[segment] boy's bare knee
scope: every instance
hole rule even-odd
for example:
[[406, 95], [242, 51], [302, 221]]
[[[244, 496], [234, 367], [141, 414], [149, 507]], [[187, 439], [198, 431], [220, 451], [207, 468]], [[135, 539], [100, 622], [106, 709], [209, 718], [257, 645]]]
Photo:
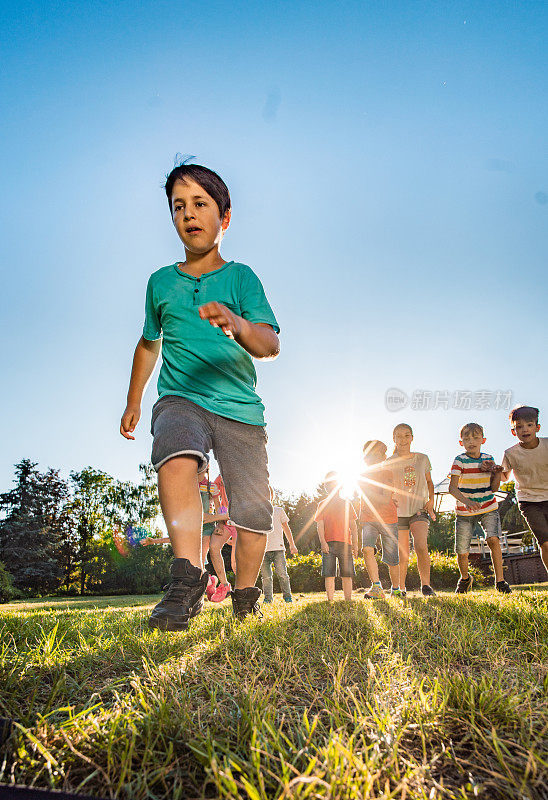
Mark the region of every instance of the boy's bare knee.
[[488, 546], [492, 549], [494, 547], [500, 546], [500, 542], [497, 536], [492, 536], [494, 537], [490, 537], [486, 538], [486, 542]]

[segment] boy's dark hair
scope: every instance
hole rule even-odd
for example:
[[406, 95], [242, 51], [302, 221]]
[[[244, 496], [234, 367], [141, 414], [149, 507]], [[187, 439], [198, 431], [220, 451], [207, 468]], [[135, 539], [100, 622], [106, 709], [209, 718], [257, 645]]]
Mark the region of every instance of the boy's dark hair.
[[204, 166], [187, 163], [188, 158], [180, 164], [174, 167], [167, 177], [164, 188], [167, 196], [170, 213], [172, 213], [172, 198], [173, 186], [177, 180], [185, 181], [187, 179], [193, 180], [201, 186], [215, 201], [218, 207], [221, 220], [224, 218], [225, 214], [231, 207], [231, 203], [229, 191], [226, 185], [217, 173]]
[[520, 420], [531, 422], [532, 421], [538, 424], [539, 413], [539, 409], [534, 407], [524, 405], [520, 405], [515, 407], [510, 411], [509, 418], [512, 423], [514, 423]]
[[477, 433], [481, 434], [482, 438], [484, 436], [484, 432], [483, 428], [479, 423], [471, 422], [466, 424], [461, 428], [460, 432], [460, 436], [461, 440], [464, 434], [468, 432], [472, 434]]
[[393, 436], [398, 430], [403, 429], [408, 429], [411, 434], [413, 435], [413, 433], [412, 429], [410, 425], [406, 423], [399, 423], [394, 427], [393, 432]]

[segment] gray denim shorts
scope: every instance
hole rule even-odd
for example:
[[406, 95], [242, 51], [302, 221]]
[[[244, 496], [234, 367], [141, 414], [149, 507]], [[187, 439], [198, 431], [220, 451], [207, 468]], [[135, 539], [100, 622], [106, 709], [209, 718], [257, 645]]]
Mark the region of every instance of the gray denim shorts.
[[483, 534], [485, 539], [494, 538], [500, 538], [501, 534], [501, 525], [500, 516], [498, 510], [493, 510], [486, 513], [466, 516], [456, 514], [455, 529], [455, 550], [457, 554], [465, 554], [469, 552], [470, 548], [471, 540], [477, 524], [479, 525]]
[[411, 524], [415, 522], [422, 521], [428, 522], [430, 525], [431, 519], [429, 515], [426, 511], [422, 510], [413, 515], [403, 517], [398, 515], [398, 530], [404, 530], [409, 529]]
[[213, 413], [184, 398], [172, 394], [159, 399], [153, 407], [151, 430], [153, 436], [152, 463], [157, 472], [167, 460], [180, 455], [196, 456], [198, 472], [204, 472], [209, 462], [208, 453], [212, 450], [219, 465], [229, 501], [229, 515], [235, 526], [265, 534], [272, 530], [272, 506], [270, 500], [268, 467], [266, 446], [267, 438], [265, 427], [232, 420]]

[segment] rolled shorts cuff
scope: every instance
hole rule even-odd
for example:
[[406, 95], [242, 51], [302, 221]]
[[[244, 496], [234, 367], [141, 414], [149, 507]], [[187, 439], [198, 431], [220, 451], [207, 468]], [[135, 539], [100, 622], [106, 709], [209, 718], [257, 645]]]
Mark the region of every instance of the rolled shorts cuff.
[[255, 529], [247, 525], [243, 525], [236, 521], [231, 518], [231, 523], [237, 528], [263, 535], [266, 535], [273, 532], [273, 528], [263, 530], [259, 529]]
[[197, 472], [199, 474], [207, 470], [209, 463], [209, 456], [199, 451], [193, 450], [182, 450], [169, 454], [156, 463], [153, 462], [153, 467], [157, 473], [161, 466], [174, 457], [186, 455], [187, 456], [195, 456], [198, 460], [198, 467]]

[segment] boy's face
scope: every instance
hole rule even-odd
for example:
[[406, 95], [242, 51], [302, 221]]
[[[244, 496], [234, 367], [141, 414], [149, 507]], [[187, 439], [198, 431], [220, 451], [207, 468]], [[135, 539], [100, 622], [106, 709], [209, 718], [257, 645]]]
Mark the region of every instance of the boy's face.
[[525, 444], [532, 442], [536, 439], [536, 434], [540, 429], [540, 425], [534, 420], [517, 420], [512, 425], [512, 434]]
[[398, 429], [394, 434], [393, 438], [396, 445], [399, 449], [403, 449], [410, 448], [413, 437], [412, 433], [407, 429]]
[[478, 431], [466, 431], [462, 434], [462, 438], [459, 443], [464, 447], [465, 451], [471, 455], [478, 456], [481, 449], [481, 445], [485, 443], [486, 440], [482, 433]]
[[219, 246], [221, 239], [230, 222], [230, 211], [227, 211], [223, 220], [221, 220], [218, 207], [214, 199], [196, 182], [189, 179], [184, 181], [178, 180], [174, 183], [171, 201], [173, 222], [179, 236], [187, 250], [195, 254], [204, 254]]

